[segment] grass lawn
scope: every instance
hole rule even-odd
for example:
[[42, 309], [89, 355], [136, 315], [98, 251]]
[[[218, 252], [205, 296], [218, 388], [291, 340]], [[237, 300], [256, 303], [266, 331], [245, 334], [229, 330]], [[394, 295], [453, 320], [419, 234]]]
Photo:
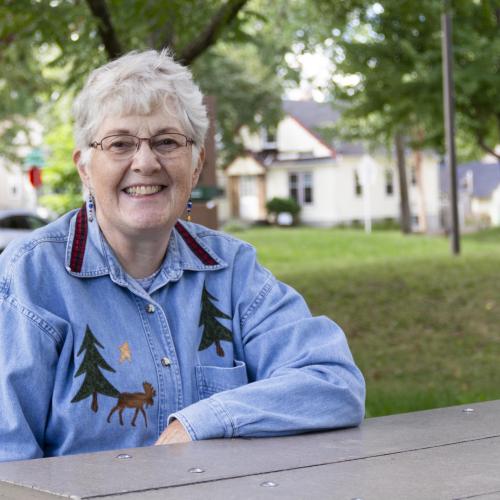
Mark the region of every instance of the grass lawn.
[[293, 286], [304, 295], [314, 314], [324, 314], [335, 320], [346, 332], [353, 354], [367, 381], [367, 416], [375, 416], [500, 398], [500, 231], [493, 230], [463, 237], [461, 257], [450, 256], [448, 240], [443, 237], [404, 236], [396, 232], [377, 232], [367, 235], [361, 231], [336, 229], [292, 228], [260, 228], [234, 233], [238, 237], [255, 245], [261, 262], [282, 280]]

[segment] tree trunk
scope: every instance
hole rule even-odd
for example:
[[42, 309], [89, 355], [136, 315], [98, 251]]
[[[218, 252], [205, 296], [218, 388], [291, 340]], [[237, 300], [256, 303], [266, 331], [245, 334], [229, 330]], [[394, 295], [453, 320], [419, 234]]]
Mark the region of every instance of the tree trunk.
[[98, 410], [97, 392], [95, 390], [92, 394], [92, 400], [91, 407], [92, 411], [97, 412]]
[[221, 345], [219, 340], [215, 340], [216, 350], [217, 355], [221, 357], [224, 357], [225, 353]]
[[400, 193], [400, 219], [401, 229], [404, 234], [408, 234], [411, 233], [411, 216], [409, 204], [408, 188], [407, 181], [405, 160], [404, 139], [400, 132], [396, 132], [395, 137], [395, 143]]
[[428, 229], [426, 206], [425, 193], [423, 178], [422, 151], [419, 149], [417, 149], [414, 156], [415, 160], [415, 172], [420, 201], [419, 206], [419, 228], [421, 232], [426, 233]]

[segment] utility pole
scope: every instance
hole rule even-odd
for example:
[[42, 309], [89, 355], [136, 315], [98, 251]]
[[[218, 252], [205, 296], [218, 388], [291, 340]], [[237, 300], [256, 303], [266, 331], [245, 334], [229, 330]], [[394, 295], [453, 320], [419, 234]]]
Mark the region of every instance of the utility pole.
[[442, 35], [443, 86], [444, 108], [444, 115], [446, 142], [446, 165], [449, 175], [450, 187], [449, 204], [451, 215], [451, 250], [454, 255], [458, 255], [460, 251], [457, 181], [455, 143], [454, 112], [453, 69], [453, 56], [451, 35], [452, 31], [452, 25], [450, 7], [450, 0], [444, 0], [444, 9], [441, 17]]

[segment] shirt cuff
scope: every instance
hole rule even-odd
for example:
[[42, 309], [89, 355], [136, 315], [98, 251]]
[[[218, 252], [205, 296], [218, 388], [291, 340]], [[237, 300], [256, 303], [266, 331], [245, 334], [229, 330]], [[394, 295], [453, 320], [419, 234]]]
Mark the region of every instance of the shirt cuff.
[[233, 437], [235, 432], [235, 426], [230, 416], [220, 403], [214, 399], [210, 398], [199, 401], [179, 411], [168, 416], [167, 426], [175, 419], [179, 420], [190, 436], [193, 441], [198, 440]]

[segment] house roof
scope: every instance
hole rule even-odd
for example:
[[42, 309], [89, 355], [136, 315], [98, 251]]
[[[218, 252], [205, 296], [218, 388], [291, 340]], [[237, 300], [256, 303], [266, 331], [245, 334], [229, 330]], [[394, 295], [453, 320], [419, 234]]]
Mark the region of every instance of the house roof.
[[283, 111], [292, 117], [308, 130], [316, 137], [339, 154], [350, 155], [357, 155], [362, 154], [366, 151], [361, 143], [352, 143], [341, 141], [332, 141], [327, 138], [321, 129], [325, 127], [333, 125], [339, 121], [341, 115], [340, 111], [335, 109], [328, 103], [321, 103], [311, 100], [294, 101], [292, 100], [283, 100]]
[[[457, 167], [457, 175], [459, 190], [464, 191], [470, 188], [471, 196], [478, 198], [489, 198], [493, 192], [500, 184], [500, 162], [494, 163], [489, 163], [477, 161], [460, 164]], [[450, 185], [448, 172], [443, 163], [440, 169], [440, 182], [441, 190], [446, 193], [449, 192], [449, 185]]]

